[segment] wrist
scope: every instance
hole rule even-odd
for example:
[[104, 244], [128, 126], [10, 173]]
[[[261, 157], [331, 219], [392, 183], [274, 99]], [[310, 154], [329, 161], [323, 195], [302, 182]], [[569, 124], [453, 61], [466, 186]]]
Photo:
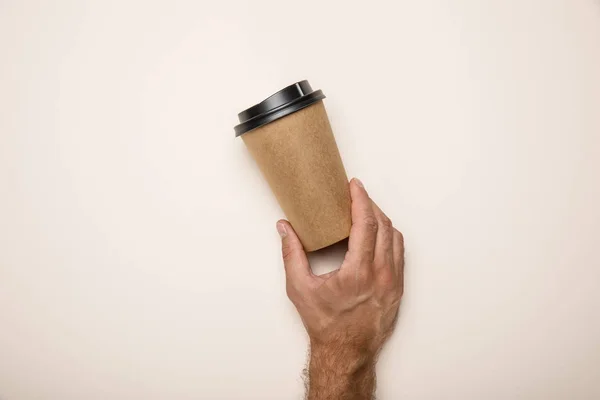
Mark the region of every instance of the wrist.
[[309, 367], [317, 367], [320, 369], [332, 370], [336, 375], [352, 375], [358, 373], [367, 366], [375, 364], [376, 352], [371, 351], [369, 347], [345, 342], [329, 342], [327, 343], [311, 340], [310, 345], [310, 363]]
[[308, 371], [309, 393], [308, 399], [313, 400], [329, 399], [344, 400], [356, 400], [371, 399], [374, 390], [376, 354], [364, 347], [345, 342], [325, 343], [311, 340], [310, 357]]

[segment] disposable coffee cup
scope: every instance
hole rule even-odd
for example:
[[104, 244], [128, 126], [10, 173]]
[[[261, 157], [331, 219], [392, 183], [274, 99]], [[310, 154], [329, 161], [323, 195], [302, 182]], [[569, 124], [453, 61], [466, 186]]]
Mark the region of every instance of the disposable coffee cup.
[[325, 96], [321, 90], [313, 91], [307, 80], [288, 86], [252, 107], [238, 114], [240, 124], [234, 128], [236, 135], [241, 137], [268, 182], [282, 209], [298, 235], [306, 251], [314, 251], [348, 238], [351, 225], [351, 204], [347, 177], [323, 102]]

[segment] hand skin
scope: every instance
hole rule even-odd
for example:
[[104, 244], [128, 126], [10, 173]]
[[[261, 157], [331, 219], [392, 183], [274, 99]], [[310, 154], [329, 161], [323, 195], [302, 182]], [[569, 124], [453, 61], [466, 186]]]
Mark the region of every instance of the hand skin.
[[393, 331], [403, 291], [404, 247], [402, 234], [393, 227], [390, 220], [369, 197], [362, 183], [356, 178], [349, 183], [352, 200], [352, 224], [347, 253], [339, 270], [318, 276], [312, 273], [306, 254], [298, 237], [289, 223], [283, 220], [277, 223], [277, 229], [282, 239], [282, 252], [286, 274], [286, 287], [288, 296], [298, 310], [310, 339], [310, 359], [308, 367], [308, 400], [369, 400], [373, 398], [375, 387], [375, 366], [378, 354], [384, 343]]

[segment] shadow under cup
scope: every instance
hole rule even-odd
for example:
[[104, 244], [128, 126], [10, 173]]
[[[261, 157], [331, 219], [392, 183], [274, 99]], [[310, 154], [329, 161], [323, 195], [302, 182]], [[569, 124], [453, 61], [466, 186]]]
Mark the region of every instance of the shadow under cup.
[[331, 128], [322, 99], [326, 98], [321, 91], [313, 91], [307, 81], [302, 81], [285, 88], [258, 104], [239, 114], [240, 124], [235, 127], [236, 135], [241, 137], [268, 182], [280, 205], [301, 240], [306, 251], [314, 251], [348, 238], [351, 225], [351, 203], [347, 176]]

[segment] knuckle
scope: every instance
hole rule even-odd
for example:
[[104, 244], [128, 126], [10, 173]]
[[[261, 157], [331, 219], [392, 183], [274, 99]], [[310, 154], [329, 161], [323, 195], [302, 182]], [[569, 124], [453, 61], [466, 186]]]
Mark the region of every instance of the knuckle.
[[403, 296], [404, 292], [404, 286], [402, 285], [400, 285], [396, 288], [395, 295], [398, 301], [400, 301]]
[[404, 245], [404, 236], [399, 230], [395, 229], [394, 228], [395, 236], [396, 236], [398, 241], [403, 245]]
[[392, 271], [392, 269], [386, 266], [385, 268], [381, 268], [378, 272], [378, 279], [381, 284], [383, 284], [384, 287], [389, 288], [393, 288], [394, 283], [394, 279]]
[[349, 285], [353, 282], [354, 282], [356, 278], [353, 274], [347, 273], [340, 275], [339, 284], [340, 282], [340, 287], [345, 287]]
[[363, 218], [363, 223], [366, 229], [370, 232], [377, 232], [378, 228], [378, 223], [377, 218], [373, 215], [368, 215]]
[[294, 295], [294, 289], [290, 282], [288, 281], [286, 284], [286, 293], [287, 297], [291, 300], [293, 300], [295, 296]]
[[393, 228], [393, 224], [390, 218], [386, 216], [382, 216], [382, 217], [379, 223], [381, 224], [381, 226], [387, 229], [391, 229]]
[[404, 282], [404, 278], [402, 274], [400, 276], [400, 280], [399, 278], [397, 288], [398, 294], [398, 298], [402, 298], [402, 297], [404, 293], [404, 286], [405, 288]]
[[299, 290], [298, 289], [294, 283], [289, 278], [286, 283], [286, 294], [289, 299], [295, 304], [296, 304], [300, 296]]
[[368, 268], [362, 268], [360, 272], [357, 275], [355, 279], [356, 280], [361, 283], [361, 284], [366, 285], [370, 284], [373, 280], [373, 275], [370, 269]]

